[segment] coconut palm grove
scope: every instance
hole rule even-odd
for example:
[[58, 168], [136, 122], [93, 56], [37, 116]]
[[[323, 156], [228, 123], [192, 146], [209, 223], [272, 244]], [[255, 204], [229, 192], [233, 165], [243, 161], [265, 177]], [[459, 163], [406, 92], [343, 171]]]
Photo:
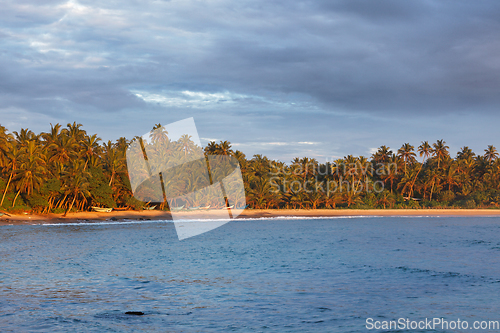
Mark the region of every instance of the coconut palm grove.
[[[200, 147], [205, 155], [231, 155], [239, 161], [244, 182], [248, 208], [260, 209], [381, 208], [498, 208], [500, 203], [500, 162], [496, 148], [490, 144], [480, 155], [463, 146], [453, 159], [444, 139], [433, 143], [425, 141], [416, 146], [406, 142], [397, 150], [382, 145], [370, 158], [349, 155], [340, 159], [323, 163], [308, 157], [296, 158], [289, 163], [273, 160], [261, 155], [248, 158], [240, 151], [231, 149], [231, 145], [228, 141], [211, 142], [204, 148]], [[127, 169], [126, 151], [130, 144], [139, 138], [127, 139], [123, 137], [113, 142], [104, 142], [95, 134], [89, 135], [80, 124], [74, 123], [64, 127], [59, 124], [51, 125], [50, 131], [37, 134], [28, 129], [10, 133], [6, 128], [0, 125], [0, 205], [3, 211], [15, 213], [27, 212], [40, 213], [65, 213], [75, 211], [87, 211], [94, 207], [107, 207], [121, 209], [140, 210], [153, 203], [136, 200], [132, 192]], [[152, 140], [165, 140], [171, 150], [185, 156], [192, 153], [194, 144], [188, 136], [172, 142], [166, 130], [163, 138], [152, 138]], [[159, 201], [156, 209], [169, 210], [168, 203]], [[158, 123], [153, 130], [161, 127]]]

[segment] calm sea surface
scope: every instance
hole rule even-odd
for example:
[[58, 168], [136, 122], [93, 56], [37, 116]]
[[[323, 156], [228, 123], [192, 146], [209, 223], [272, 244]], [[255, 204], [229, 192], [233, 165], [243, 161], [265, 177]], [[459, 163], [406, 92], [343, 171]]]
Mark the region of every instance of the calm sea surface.
[[[365, 319], [383, 320], [441, 318], [452, 320], [500, 320], [500, 218], [442, 217], [362, 217], [358, 218], [237, 220], [200, 236], [178, 241], [173, 223], [156, 221], [120, 223], [0, 226], [0, 332], [137, 332], [217, 332], [226, 331], [249, 332], [367, 332]], [[126, 315], [126, 311], [142, 311], [142, 316]]]

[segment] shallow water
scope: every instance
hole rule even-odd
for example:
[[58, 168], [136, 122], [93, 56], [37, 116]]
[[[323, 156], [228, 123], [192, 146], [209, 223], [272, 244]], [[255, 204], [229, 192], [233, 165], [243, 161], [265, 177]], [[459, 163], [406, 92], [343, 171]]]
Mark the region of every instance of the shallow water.
[[[379, 320], [442, 318], [453, 320], [500, 320], [500, 218], [480, 217], [353, 217], [355, 218], [238, 220], [199, 236], [179, 241], [172, 222], [159, 222], [0, 226], [0, 332], [64, 331], [125, 332], [129, 331], [218, 332], [222, 331], [257, 332], [366, 332], [365, 321], [369, 317]], [[142, 316], [126, 315], [126, 311], [142, 311]]]

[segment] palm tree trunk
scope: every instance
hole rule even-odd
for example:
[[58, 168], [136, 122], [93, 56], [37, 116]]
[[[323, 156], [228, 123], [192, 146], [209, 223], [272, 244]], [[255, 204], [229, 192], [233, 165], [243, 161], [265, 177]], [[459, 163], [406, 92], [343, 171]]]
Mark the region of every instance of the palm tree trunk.
[[13, 208], [15, 205], [15, 203], [17, 199], [20, 194], [21, 190], [19, 190], [14, 199], [12, 206]]
[[76, 195], [75, 195], [72, 202], [66, 211], [63, 216], [66, 216], [67, 214], [71, 209], [76, 199]]
[[431, 189], [429, 199], [430, 202], [432, 199], [433, 190], [435, 182], [435, 181], [434, 179], [431, 187]]
[[3, 194], [2, 199], [0, 203], [0, 206], [2, 206], [9, 186], [13, 175], [13, 170], [10, 175], [9, 179]]
[[46, 212], [50, 212], [50, 210], [51, 210], [55, 200], [55, 197], [51, 197], [49, 200], [48, 211]]
[[112, 184], [115, 173], [113, 170], [109, 184], [110, 188], [111, 187], [111, 183]]
[[60, 202], [57, 208], [61, 208], [63, 205], [67, 197], [67, 196], [66, 194]]
[[421, 170], [424, 164], [425, 160], [426, 159], [424, 159], [414, 179], [411, 185], [410, 196], [411, 198], [413, 194], [413, 189], [416, 181]]

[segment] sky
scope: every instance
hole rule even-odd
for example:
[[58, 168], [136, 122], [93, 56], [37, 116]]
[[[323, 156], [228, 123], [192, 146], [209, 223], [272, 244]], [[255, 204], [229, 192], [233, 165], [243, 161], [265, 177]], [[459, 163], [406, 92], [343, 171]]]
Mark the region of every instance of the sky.
[[500, 12], [499, 1], [365, 0], [276, 0], [173, 0], [169, 1], [127, 0], [116, 1], [0, 0], [0, 124], [14, 132], [26, 127], [37, 133], [50, 130], [50, 124], [81, 123], [88, 133], [97, 133], [104, 141], [146, 134], [157, 122], [164, 125], [190, 117], [194, 118], [202, 144], [212, 140], [226, 140], [250, 158], [257, 153], [289, 163], [295, 157], [312, 156], [322, 163], [350, 154], [369, 156], [382, 144], [396, 151], [405, 141], [417, 147], [422, 141], [445, 140], [453, 157], [465, 144], [481, 155], [490, 143], [500, 149]]

